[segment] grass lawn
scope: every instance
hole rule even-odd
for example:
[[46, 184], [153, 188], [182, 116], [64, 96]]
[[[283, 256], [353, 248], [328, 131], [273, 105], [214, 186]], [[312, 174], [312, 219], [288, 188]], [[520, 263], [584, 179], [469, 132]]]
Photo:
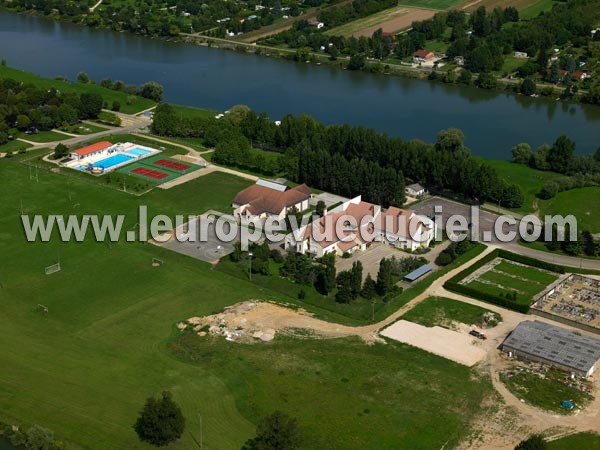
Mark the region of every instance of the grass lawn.
[[492, 160], [485, 160], [487, 164], [495, 168], [501, 178], [510, 183], [514, 183], [520, 187], [523, 192], [525, 199], [522, 207], [514, 209], [514, 211], [525, 214], [535, 212], [536, 206], [541, 201], [535, 197], [540, 191], [544, 183], [547, 181], [561, 177], [561, 175], [551, 172], [533, 169], [521, 164], [516, 164], [508, 161]]
[[[443, 297], [429, 297], [402, 316], [403, 319], [429, 327], [440, 326], [448, 328], [451, 322], [460, 322], [469, 325], [475, 325], [481, 323], [482, 316], [486, 313], [491, 313], [491, 311], [481, 307]], [[498, 317], [498, 321], [502, 320], [499, 314], [493, 313]]]
[[217, 111], [194, 107], [179, 105], [175, 105], [171, 104], [175, 112], [181, 116], [179, 117], [190, 118], [198, 117], [207, 118], [214, 118], [219, 112]]
[[[41, 77], [32, 73], [4, 66], [0, 66], [0, 77], [5, 78], [11, 78], [20, 81], [34, 84], [41, 89], [55, 88], [64, 92], [91, 93], [99, 93], [110, 108], [113, 101], [119, 101], [121, 106], [121, 112], [128, 114], [133, 114], [149, 108], [156, 104], [154, 101], [140, 97], [134, 96], [130, 96], [124, 92], [116, 91], [102, 87], [96, 84], [85, 84], [77, 82], [68, 82]], [[134, 100], [130, 104], [126, 103], [130, 97]]]
[[8, 141], [7, 143], [0, 145], [0, 153], [18, 152], [19, 151], [31, 147], [32, 145], [21, 141], [13, 140], [12, 141]]
[[517, 70], [521, 66], [527, 62], [527, 59], [523, 58], [518, 58], [513, 55], [506, 55], [501, 69], [499, 72], [501, 74], [507, 73], [511, 73]]
[[[298, 417], [307, 441], [306, 448], [331, 448], [333, 432], [337, 448], [377, 448], [382, 441], [389, 448], [425, 449], [441, 447], [447, 440], [453, 445], [469, 432], [469, 421], [477, 415], [483, 398], [491, 393], [490, 383], [468, 368], [401, 344], [367, 346], [355, 340], [320, 341], [279, 339], [263, 346], [232, 345], [224, 341], [201, 341], [183, 355], [187, 360], [175, 357], [169, 347], [177, 332], [175, 322], [189, 317], [214, 313], [224, 306], [249, 299], [288, 300], [281, 294], [232, 276], [199, 261], [144, 243], [100, 243], [89, 237], [79, 243], [40, 242], [26, 243], [19, 217], [21, 200], [26, 214], [125, 214], [123, 230], [132, 229], [138, 220], [136, 212], [140, 204], [148, 205], [150, 214], [197, 214], [208, 209], [228, 209], [232, 197], [250, 182], [222, 173], [210, 174], [169, 190], [156, 190], [139, 198], [75, 178], [40, 170], [38, 183], [29, 182], [29, 168], [17, 162], [23, 154], [13, 158], [0, 160], [0, 187], [4, 193], [0, 208], [0, 284], [0, 367], [11, 368], [0, 372], [0, 419], [27, 427], [35, 423], [53, 430], [57, 438], [87, 449], [146, 450], [152, 447], [139, 442], [131, 427], [146, 398], [169, 389], [184, 412], [188, 426], [181, 440], [168, 448], [175, 450], [196, 448], [198, 413], [203, 415], [205, 448], [236, 450], [253, 434], [258, 418], [278, 407]], [[56, 262], [59, 251], [62, 271], [45, 276], [44, 267]], [[35, 306], [40, 303], [49, 307], [49, 314], [40, 314]], [[161, 267], [151, 267], [153, 256], [165, 261]]]
[[455, 5], [461, 1], [459, 0], [400, 0], [399, 4], [403, 5], [407, 5], [415, 7], [429, 8], [434, 9], [445, 10]]
[[94, 124], [88, 123], [79, 123], [60, 130], [62, 131], [74, 134], [85, 135], [91, 134], [99, 132], [106, 131], [108, 128]]
[[[268, 345], [229, 344], [222, 338], [201, 338], [193, 333], [184, 333], [171, 347], [181, 361], [188, 361], [200, 371], [219, 377], [238, 399], [238, 406], [245, 416], [258, 419], [277, 409], [298, 419], [303, 442], [302, 449], [416, 449], [453, 448], [468, 432], [468, 423], [480, 410], [480, 401], [490, 393], [489, 382], [474, 371], [415, 348], [394, 342], [366, 346], [356, 338], [317, 340], [280, 337]], [[466, 423], [466, 430], [460, 426]]]
[[155, 136], [162, 140], [166, 140], [175, 143], [185, 145], [192, 148], [197, 151], [202, 152], [208, 150], [207, 147], [205, 147], [201, 138], [191, 138], [177, 137], [173, 137]]
[[548, 450], [578, 450], [600, 448], [600, 435], [592, 432], [587, 432], [585, 433], [578, 433], [552, 441], [547, 443]]
[[552, 199], [540, 202], [540, 213], [543, 215], [549, 214], [554, 215], [558, 214], [563, 215], [573, 214], [577, 219], [578, 229], [583, 230], [588, 230], [594, 233], [600, 232], [600, 187], [585, 187], [571, 190], [559, 193]]
[[585, 393], [548, 377], [542, 378], [536, 374], [524, 371], [509, 377], [505, 374], [501, 374], [501, 379], [506, 386], [514, 395], [528, 403], [539, 408], [557, 413], [565, 414], [569, 414], [569, 411], [561, 407], [561, 400], [571, 400], [575, 402], [577, 408], [585, 405], [592, 397]]
[[22, 132], [18, 133], [17, 138], [25, 139], [25, 140], [38, 143], [54, 142], [72, 138], [69, 135], [62, 133], [54, 131], [41, 131], [35, 134], [26, 134]]

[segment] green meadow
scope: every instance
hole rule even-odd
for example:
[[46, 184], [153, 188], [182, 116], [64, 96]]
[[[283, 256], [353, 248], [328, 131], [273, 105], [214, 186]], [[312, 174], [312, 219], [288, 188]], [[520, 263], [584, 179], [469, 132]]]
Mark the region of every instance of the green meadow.
[[[205, 448], [236, 450], [253, 434], [259, 418], [279, 408], [297, 417], [308, 449], [335, 442], [336, 448], [353, 449], [373, 448], [373, 443], [384, 443], [387, 448], [412, 449], [450, 448], [470, 432], [469, 426], [493, 388], [473, 370], [413, 348], [397, 344], [367, 346], [354, 339], [319, 341], [281, 337], [266, 345], [240, 345], [217, 339], [200, 340], [195, 334], [180, 334], [174, 324], [189, 317], [214, 313], [224, 306], [249, 299], [281, 300], [282, 294], [266, 286], [258, 286], [193, 259], [145, 243], [97, 242], [90, 237], [81, 242], [60, 243], [55, 235], [51, 241], [26, 243], [19, 217], [22, 206], [24, 214], [125, 214], [124, 230], [136, 230], [138, 205], [148, 205], [149, 214], [198, 214], [209, 209], [228, 210], [231, 198], [250, 182], [217, 172], [169, 190], [155, 190], [143, 196], [135, 196], [75, 177], [40, 169], [37, 182], [30, 180], [28, 167], [18, 162], [26, 155], [0, 160], [0, 184], [3, 194], [0, 216], [0, 346], [0, 420], [28, 427], [34, 423], [53, 430], [57, 438], [87, 449], [149, 449], [139, 441], [131, 428], [146, 398], [170, 389], [186, 416], [188, 430], [170, 449], [197, 448], [199, 413], [203, 416]], [[60, 260], [62, 271], [45, 276], [44, 268]], [[302, 304], [318, 315], [324, 314], [318, 306]], [[153, 268], [151, 258], [160, 258], [165, 264]], [[38, 310], [39, 303], [49, 308], [47, 315]]]

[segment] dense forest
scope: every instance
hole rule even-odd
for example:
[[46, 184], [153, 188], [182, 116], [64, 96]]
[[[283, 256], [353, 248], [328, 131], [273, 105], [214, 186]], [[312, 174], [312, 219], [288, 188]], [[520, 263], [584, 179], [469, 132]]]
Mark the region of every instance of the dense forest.
[[491, 167], [471, 155], [464, 145], [464, 135], [459, 129], [441, 130], [434, 145], [417, 140], [405, 141], [366, 128], [343, 125], [326, 126], [308, 116], [295, 117], [290, 115], [284, 117], [279, 125], [272, 122], [264, 115], [249, 111], [221, 121], [202, 118], [180, 118], [169, 104], [162, 104], [156, 110], [152, 130], [159, 135], [203, 137], [207, 144], [216, 148], [214, 158], [229, 158], [229, 163], [251, 158], [250, 147], [257, 147], [281, 153], [280, 170], [288, 179], [345, 196], [363, 195], [364, 199], [384, 205], [403, 205], [405, 181], [420, 182], [434, 192], [452, 193], [463, 198], [481, 202], [489, 199], [508, 207], [519, 207], [523, 201], [523, 194], [517, 186], [506, 184]]

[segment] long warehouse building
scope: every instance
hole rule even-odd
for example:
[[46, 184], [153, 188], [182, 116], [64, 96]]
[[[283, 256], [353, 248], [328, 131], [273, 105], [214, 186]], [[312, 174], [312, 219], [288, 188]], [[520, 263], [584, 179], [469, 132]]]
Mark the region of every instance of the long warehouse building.
[[547, 364], [561, 370], [585, 377], [592, 375], [600, 358], [600, 339], [584, 336], [569, 330], [539, 321], [524, 321], [517, 326], [507, 337], [502, 344], [501, 349], [510, 355], [519, 358]]

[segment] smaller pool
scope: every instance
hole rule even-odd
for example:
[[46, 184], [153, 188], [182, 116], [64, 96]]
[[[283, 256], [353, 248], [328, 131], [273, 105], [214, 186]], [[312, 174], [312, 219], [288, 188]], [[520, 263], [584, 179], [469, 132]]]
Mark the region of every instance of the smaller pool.
[[149, 150], [144, 149], [137, 147], [133, 147], [135, 148], [128, 149], [126, 153], [138, 158], [145, 156], [151, 153]]
[[95, 162], [93, 165], [96, 167], [101, 167], [107, 170], [113, 167], [130, 161], [135, 158], [126, 154], [119, 153], [99, 161]]

